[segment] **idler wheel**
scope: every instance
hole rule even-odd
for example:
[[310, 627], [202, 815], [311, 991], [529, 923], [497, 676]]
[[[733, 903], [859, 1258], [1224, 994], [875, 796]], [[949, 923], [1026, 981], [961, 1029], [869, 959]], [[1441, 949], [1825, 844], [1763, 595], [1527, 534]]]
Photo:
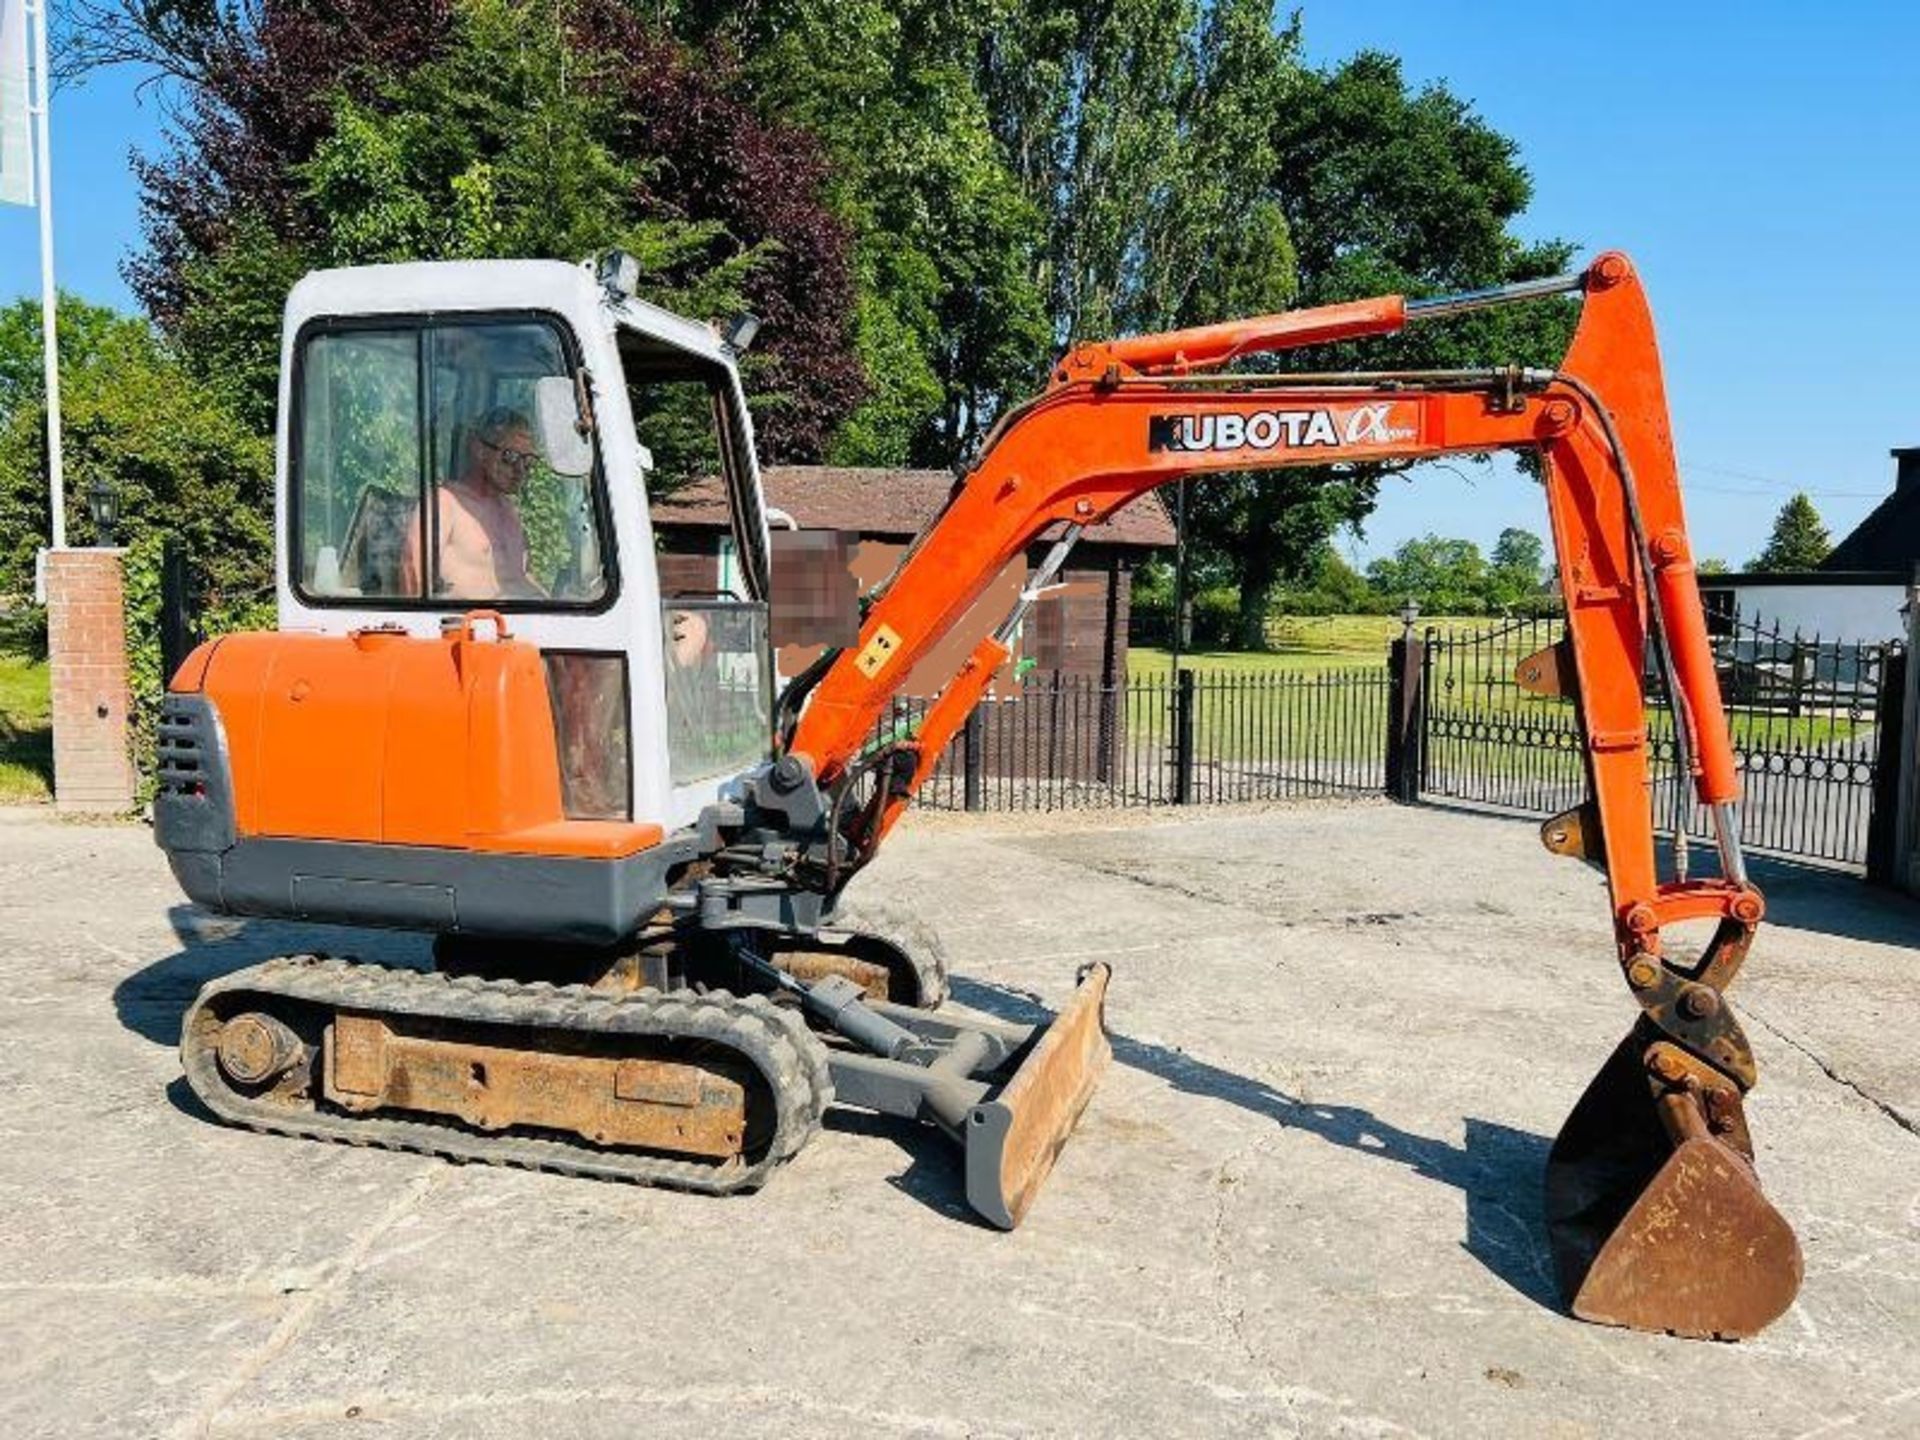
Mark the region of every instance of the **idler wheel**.
[[299, 1038], [287, 1025], [271, 1016], [255, 1012], [245, 1012], [226, 1021], [221, 1029], [217, 1045], [217, 1057], [220, 1068], [231, 1081], [243, 1085], [261, 1085], [277, 1078], [295, 1065], [303, 1055], [304, 1048]]

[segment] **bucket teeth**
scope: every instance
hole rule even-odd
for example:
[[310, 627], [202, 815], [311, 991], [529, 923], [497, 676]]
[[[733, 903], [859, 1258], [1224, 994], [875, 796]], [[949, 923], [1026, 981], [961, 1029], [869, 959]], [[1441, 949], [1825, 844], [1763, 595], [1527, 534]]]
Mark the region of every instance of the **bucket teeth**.
[[1788, 1308], [1799, 1288], [1804, 1267], [1795, 1235], [1761, 1191], [1753, 1166], [1737, 1145], [1747, 1133], [1738, 1091], [1730, 1084], [1703, 1097], [1698, 1087], [1666, 1088], [1648, 1074], [1647, 1057], [1658, 1040], [1643, 1024], [1616, 1049], [1573, 1111], [1550, 1152], [1546, 1181], [1546, 1219], [1559, 1284], [1573, 1313], [1584, 1320], [1685, 1336], [1733, 1339], [1756, 1334]]

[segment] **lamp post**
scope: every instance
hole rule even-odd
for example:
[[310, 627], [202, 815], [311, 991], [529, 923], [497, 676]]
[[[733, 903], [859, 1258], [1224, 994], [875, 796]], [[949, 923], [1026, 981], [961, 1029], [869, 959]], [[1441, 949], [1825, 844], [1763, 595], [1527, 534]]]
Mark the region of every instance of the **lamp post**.
[[115, 527], [118, 517], [118, 498], [114, 487], [105, 476], [97, 476], [90, 484], [87, 492], [88, 502], [96, 533], [96, 547], [110, 548], [116, 545]]
[[1415, 625], [1421, 612], [1417, 600], [1409, 595], [1398, 613], [1403, 625], [1403, 638], [1410, 639]]

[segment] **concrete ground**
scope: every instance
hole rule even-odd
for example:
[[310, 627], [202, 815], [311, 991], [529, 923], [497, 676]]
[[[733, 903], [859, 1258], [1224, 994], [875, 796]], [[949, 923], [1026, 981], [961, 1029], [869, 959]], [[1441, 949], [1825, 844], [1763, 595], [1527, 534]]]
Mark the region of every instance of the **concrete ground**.
[[[0, 817], [0, 1428], [5, 1436], [1099, 1434], [1890, 1436], [1920, 1431], [1920, 905], [1805, 872], [1768, 871], [1772, 919], [1737, 990], [1763, 1070], [1751, 1114], [1768, 1191], [1802, 1235], [1809, 1273], [1799, 1303], [1762, 1339], [1729, 1346], [1595, 1329], [1561, 1313], [1546, 1271], [1537, 1192], [1549, 1138], [1632, 1012], [1610, 957], [1598, 878], [1539, 849], [1530, 823], [1362, 803], [1155, 819], [914, 817], [861, 884], [917, 906], [946, 945], [962, 1002], [1016, 1017], [1067, 995], [1078, 962], [1111, 958], [1116, 1065], [1023, 1230], [1003, 1236], [968, 1221], [942, 1140], [849, 1115], [753, 1198], [719, 1201], [251, 1135], [211, 1124], [176, 1079], [180, 1011], [205, 978], [285, 948], [349, 947], [345, 933], [221, 922], [184, 910], [145, 829], [81, 827], [18, 811]], [[416, 941], [389, 937], [357, 948], [387, 958], [420, 955]]]

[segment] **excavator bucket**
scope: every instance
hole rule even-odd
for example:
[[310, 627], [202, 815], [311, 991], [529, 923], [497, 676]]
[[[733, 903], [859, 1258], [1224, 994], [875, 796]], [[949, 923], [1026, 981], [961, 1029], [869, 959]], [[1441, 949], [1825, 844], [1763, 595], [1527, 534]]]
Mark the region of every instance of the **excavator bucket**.
[[[1684, 1336], [1736, 1339], [1755, 1335], [1785, 1311], [1798, 1291], [1804, 1266], [1794, 1233], [1759, 1189], [1739, 1095], [1731, 1086], [1707, 1093], [1681, 1070], [1643, 1022], [1620, 1044], [1581, 1098], [1551, 1148], [1546, 1175], [1546, 1219], [1558, 1281], [1574, 1315], [1586, 1320]], [[1663, 1067], [1678, 1083], [1662, 1082]]]
[[991, 1223], [1008, 1231], [1019, 1225], [1069, 1138], [1113, 1055], [1104, 1024], [1104, 1002], [1111, 971], [1104, 963], [1087, 967], [1069, 1004], [1026, 1048], [1006, 1085], [969, 1109], [960, 1138], [964, 1144], [967, 1198], [973, 1209]]

